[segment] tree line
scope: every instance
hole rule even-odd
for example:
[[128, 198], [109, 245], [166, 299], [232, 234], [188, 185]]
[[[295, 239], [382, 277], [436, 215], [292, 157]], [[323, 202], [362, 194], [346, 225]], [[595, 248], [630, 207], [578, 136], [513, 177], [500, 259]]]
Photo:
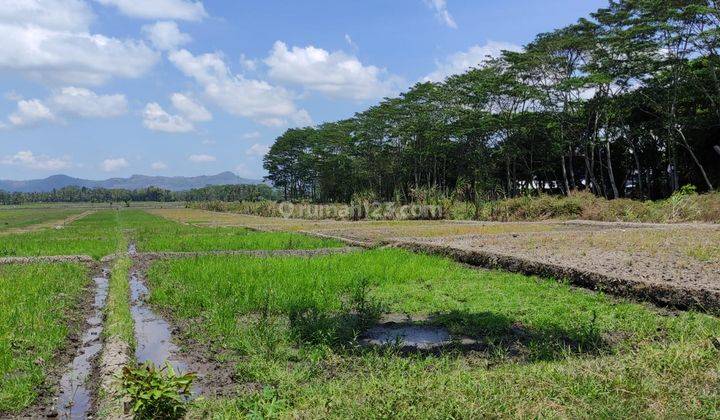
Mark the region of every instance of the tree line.
[[482, 65], [438, 83], [419, 83], [397, 97], [388, 98], [351, 118], [314, 127], [290, 129], [277, 138], [263, 162], [269, 178], [286, 199], [308, 199], [325, 202], [347, 202], [359, 195], [381, 200], [410, 201], [424, 194], [437, 194], [470, 200], [541, 192], [567, 194], [574, 190], [588, 190], [602, 197], [664, 198], [688, 183], [710, 192], [720, 183], [720, 0], [618, 0], [567, 27], [539, 35], [520, 52], [504, 51], [500, 57], [488, 57]]
[[211, 186], [185, 191], [172, 191], [155, 187], [132, 190], [77, 187], [71, 186], [46, 192], [7, 192], [0, 190], [0, 204], [7, 205], [14, 205], [28, 203], [77, 202], [111, 203], [134, 202], [181, 202], [204, 201], [250, 201], [273, 200], [278, 199], [277, 191], [265, 184], [257, 185], [221, 185]]

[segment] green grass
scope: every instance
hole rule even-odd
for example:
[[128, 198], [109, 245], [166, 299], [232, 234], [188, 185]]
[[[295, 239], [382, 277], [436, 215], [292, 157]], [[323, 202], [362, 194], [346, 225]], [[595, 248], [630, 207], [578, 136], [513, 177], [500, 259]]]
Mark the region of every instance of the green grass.
[[104, 333], [107, 337], [116, 337], [132, 346], [134, 345], [134, 325], [130, 309], [130, 297], [129, 272], [132, 262], [128, 257], [122, 257], [117, 259], [113, 265], [109, 281], [108, 297], [105, 309], [106, 315]]
[[54, 358], [59, 350], [67, 344], [71, 316], [78, 313], [81, 296], [90, 281], [85, 267], [69, 264], [38, 264], [26, 266], [0, 266], [0, 415], [18, 413], [35, 401], [48, 373], [56, 364]]
[[127, 210], [120, 213], [122, 227], [134, 230], [134, 237], [138, 251], [147, 252], [172, 251], [249, 250], [304, 249], [311, 249], [343, 246], [339, 241], [315, 238], [295, 233], [277, 232], [269, 233], [252, 231], [244, 228], [234, 227], [199, 227], [180, 224], [142, 211], [132, 210]]
[[99, 211], [73, 222], [61, 229], [47, 229], [39, 231], [2, 236], [0, 243], [0, 257], [19, 256], [74, 255], [89, 255], [96, 259], [114, 252], [122, 236], [117, 226], [118, 211], [114, 210]]
[[[245, 392], [235, 399], [208, 399], [197, 404], [193, 415], [233, 419], [241, 416], [366, 418], [389, 417], [427, 418], [524, 417], [709, 417], [720, 415], [719, 352], [713, 344], [720, 335], [720, 322], [711, 316], [687, 312], [668, 317], [648, 307], [574, 289], [565, 284], [501, 272], [471, 270], [444, 259], [389, 249], [314, 258], [209, 257], [157, 263], [150, 269], [151, 303], [187, 322], [189, 336], [215, 350], [236, 369], [237, 381], [265, 386], [265, 392]], [[485, 351], [403, 356], [395, 351], [362, 350], [353, 341], [374, 314], [376, 306], [384, 312], [435, 315], [432, 322], [446, 326], [452, 332], [472, 336], [484, 344]]]
[[60, 221], [74, 215], [79, 214], [82, 210], [72, 209], [65, 209], [60, 208], [56, 209], [0, 209], [0, 232], [10, 229], [22, 228], [54, 220]]

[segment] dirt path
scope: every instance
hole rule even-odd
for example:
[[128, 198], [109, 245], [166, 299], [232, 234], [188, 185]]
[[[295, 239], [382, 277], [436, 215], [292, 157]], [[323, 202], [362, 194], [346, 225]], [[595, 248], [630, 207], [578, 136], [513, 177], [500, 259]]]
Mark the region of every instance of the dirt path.
[[33, 232], [45, 229], [52, 228], [61, 229], [65, 226], [73, 222], [88, 216], [96, 212], [96, 210], [89, 210], [84, 212], [70, 216], [66, 218], [53, 220], [48, 221], [20, 228], [16, 228], [10, 229], [0, 232], [0, 236]]

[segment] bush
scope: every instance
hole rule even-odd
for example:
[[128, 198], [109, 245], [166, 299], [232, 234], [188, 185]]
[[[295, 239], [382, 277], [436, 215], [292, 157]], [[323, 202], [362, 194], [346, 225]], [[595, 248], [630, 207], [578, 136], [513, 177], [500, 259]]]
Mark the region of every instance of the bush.
[[134, 368], [126, 366], [123, 370], [120, 378], [123, 390], [129, 401], [130, 411], [136, 419], [181, 419], [188, 410], [188, 403], [191, 393], [191, 387], [196, 375], [193, 373], [177, 374], [168, 362], [161, 370], [149, 362], [141, 366]]

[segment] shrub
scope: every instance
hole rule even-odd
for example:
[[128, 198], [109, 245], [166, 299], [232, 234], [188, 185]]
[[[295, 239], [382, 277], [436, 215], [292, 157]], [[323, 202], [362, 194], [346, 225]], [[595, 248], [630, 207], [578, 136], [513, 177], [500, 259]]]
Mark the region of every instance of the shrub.
[[120, 377], [122, 388], [129, 402], [130, 411], [136, 419], [179, 419], [184, 416], [188, 408], [191, 387], [196, 375], [193, 373], [177, 374], [168, 362], [161, 370], [149, 362], [141, 366], [134, 368], [128, 366], [124, 368]]

